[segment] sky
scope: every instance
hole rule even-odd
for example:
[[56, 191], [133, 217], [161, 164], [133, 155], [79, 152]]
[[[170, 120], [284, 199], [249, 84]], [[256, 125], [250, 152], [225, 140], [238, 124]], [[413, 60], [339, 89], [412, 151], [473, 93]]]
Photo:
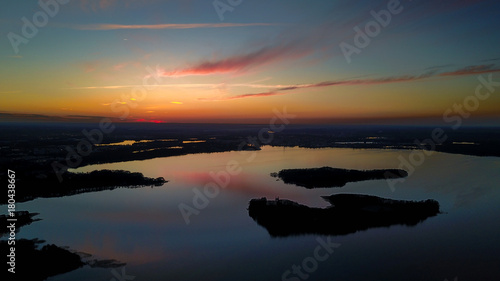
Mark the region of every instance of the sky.
[[295, 123], [449, 123], [460, 117], [472, 125], [500, 125], [500, 32], [499, 1], [463, 0], [403, 0], [319, 1], [290, 0], [282, 1], [232, 0], [43, 0], [39, 1], [4, 1], [0, 13], [0, 118], [6, 120], [29, 119], [86, 120], [109, 117], [131, 122], [201, 123], [268, 123], [278, 111], [294, 115]]

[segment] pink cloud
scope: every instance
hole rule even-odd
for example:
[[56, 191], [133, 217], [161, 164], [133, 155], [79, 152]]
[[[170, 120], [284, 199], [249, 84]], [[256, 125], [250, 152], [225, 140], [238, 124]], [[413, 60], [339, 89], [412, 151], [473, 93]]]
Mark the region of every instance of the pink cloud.
[[332, 33], [332, 24], [323, 24], [319, 28], [312, 30], [299, 25], [292, 25], [275, 37], [275, 41], [255, 41], [250, 45], [257, 46], [248, 51], [236, 53], [225, 57], [199, 61], [193, 64], [189, 64], [172, 69], [163, 70], [158, 74], [167, 77], [175, 77], [195, 75], [207, 75], [227, 73], [240, 73], [260, 66], [272, 64], [279, 62], [298, 60], [310, 56], [308, 63], [312, 63], [313, 55], [323, 52], [327, 57], [332, 55], [331, 49], [333, 45], [330, 44], [335, 36], [335, 32]]
[[466, 75], [479, 74], [495, 72], [499, 72], [500, 68], [496, 68], [494, 64], [491, 64], [487, 65], [478, 65], [468, 66], [464, 68], [449, 72], [444, 72], [438, 75], [441, 76], [453, 76]]
[[236, 96], [228, 97], [220, 99], [214, 98], [200, 98], [197, 100], [204, 101], [212, 101], [229, 100], [245, 98], [252, 97], [264, 97], [269, 96], [282, 95], [286, 94], [286, 93], [270, 91], [271, 92], [267, 92], [252, 94], [245, 94]]
[[295, 44], [289, 43], [268, 47], [264, 47], [256, 51], [245, 54], [232, 56], [217, 60], [203, 62], [187, 67], [169, 71], [163, 70], [159, 73], [161, 76], [170, 77], [176, 77], [194, 75], [205, 75], [226, 73], [233, 72], [239, 72], [247, 70], [251, 68], [289, 59], [297, 59], [306, 56], [314, 50], [310, 49]]
[[300, 84], [279, 88], [269, 92], [253, 93], [221, 98], [207, 99], [200, 98], [199, 100], [217, 101], [238, 99], [256, 97], [265, 97], [270, 96], [283, 95], [290, 91], [311, 88], [317, 88], [337, 86], [364, 85], [371, 85], [410, 82], [415, 81], [423, 80], [435, 77], [469, 75], [500, 72], [500, 67], [493, 65], [472, 65], [457, 70], [444, 72], [438, 72], [437, 70], [433, 70], [420, 75], [407, 75], [378, 78], [366, 79], [351, 79], [335, 81], [325, 81], [317, 83], [307, 84]]

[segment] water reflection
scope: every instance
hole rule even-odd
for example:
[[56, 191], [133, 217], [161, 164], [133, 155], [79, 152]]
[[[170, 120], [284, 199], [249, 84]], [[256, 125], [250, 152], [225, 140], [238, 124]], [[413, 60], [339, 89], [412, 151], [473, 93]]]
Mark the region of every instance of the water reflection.
[[[500, 224], [496, 217], [500, 210], [500, 191], [496, 188], [500, 182], [499, 159], [490, 157], [478, 157], [437, 153], [431, 156], [392, 191], [384, 180], [349, 183], [341, 189], [307, 189], [279, 182], [269, 174], [283, 169], [308, 168], [327, 166], [361, 170], [398, 168], [400, 154], [407, 159], [410, 151], [335, 149], [315, 149], [263, 147], [262, 151], [242, 153], [234, 152], [189, 155], [82, 167], [77, 171], [86, 172], [98, 169], [126, 170], [140, 172], [149, 177], [163, 177], [170, 182], [163, 188], [120, 189], [90, 193], [55, 199], [39, 199], [24, 204], [23, 209], [36, 210], [44, 215], [44, 221], [25, 227], [24, 234], [33, 237], [43, 237], [57, 244], [92, 253], [101, 259], [117, 259], [127, 263], [127, 270], [142, 280], [199, 280], [212, 275], [214, 280], [279, 280], [284, 270], [307, 257], [316, 246], [314, 236], [289, 236], [283, 239], [272, 239], [266, 229], [256, 224], [246, 209], [251, 198], [286, 198], [311, 207], [324, 208], [330, 205], [320, 197], [343, 193], [370, 194], [385, 198], [412, 200], [437, 199], [444, 213], [411, 227], [394, 225], [389, 228], [372, 228], [352, 234], [336, 237], [336, 242], [342, 243], [342, 251], [330, 258], [314, 276], [318, 280], [442, 280], [451, 274], [474, 280], [500, 273], [483, 262], [500, 263], [498, 243], [492, 243], [500, 234]], [[194, 188], [201, 188], [213, 180], [209, 173], [223, 171], [228, 161], [237, 161], [243, 169], [241, 173], [231, 177], [229, 183], [200, 214], [192, 217], [192, 223], [187, 227], [178, 209], [179, 203], [192, 203]], [[395, 262], [397, 266], [383, 271], [379, 270]], [[88, 279], [96, 279], [97, 273], [89, 273]], [[255, 153], [254, 160], [248, 161], [249, 153]], [[104, 278], [111, 278], [107, 271]]]
[[39, 213], [30, 213], [26, 211], [16, 211], [14, 217], [10, 217], [16, 219], [15, 223], [7, 222], [7, 218], [4, 214], [0, 217], [0, 221], [8, 225], [14, 225], [6, 228], [11, 232], [9, 239], [0, 240], [0, 252], [5, 253], [7, 262], [3, 264], [2, 277], [7, 280], [7, 275], [14, 277], [18, 280], [45, 280], [50, 277], [70, 272], [87, 265], [93, 268], [109, 268], [122, 267], [126, 264], [113, 259], [100, 260], [96, 258], [91, 254], [69, 250], [67, 247], [61, 247], [54, 244], [45, 244], [47, 242], [38, 238], [30, 239], [19, 239], [11, 233], [18, 233], [23, 226], [29, 225], [33, 222], [41, 220], [31, 218]]
[[124, 141], [115, 143], [103, 144], [94, 144], [97, 146], [115, 146], [132, 145], [138, 143], [143, 143], [152, 142], [155, 140], [138, 140], [140, 141], [134, 140], [126, 140]]

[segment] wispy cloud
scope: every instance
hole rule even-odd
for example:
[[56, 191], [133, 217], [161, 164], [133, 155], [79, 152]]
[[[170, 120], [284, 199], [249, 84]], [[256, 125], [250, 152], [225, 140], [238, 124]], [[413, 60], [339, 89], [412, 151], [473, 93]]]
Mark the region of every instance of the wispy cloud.
[[281, 95], [287, 94], [292, 91], [297, 90], [311, 88], [317, 88], [337, 86], [364, 85], [371, 85], [397, 83], [410, 82], [428, 79], [435, 77], [452, 76], [458, 76], [500, 72], [500, 66], [492, 65], [474, 65], [451, 71], [441, 72], [436, 70], [428, 71], [419, 75], [413, 75], [393, 76], [380, 78], [358, 79], [352, 79], [333, 81], [327, 81], [309, 84], [300, 84], [277, 88], [271, 91], [258, 93], [252, 93], [226, 97], [218, 98], [200, 98], [197, 100], [208, 101], [218, 101], [257, 97], [263, 97]]
[[215, 101], [230, 100], [246, 98], [253, 97], [263, 97], [281, 95], [285, 95], [286, 93], [275, 91], [269, 91], [271, 92], [266, 92], [250, 94], [246, 94], [228, 97], [222, 98], [198, 98], [198, 100], [203, 101]]
[[[255, 40], [250, 44], [245, 45], [238, 49], [244, 51], [238, 51], [232, 54], [208, 59], [203, 59], [191, 64], [187, 64], [177, 67], [161, 71], [158, 74], [165, 77], [176, 77], [196, 75], [209, 75], [229, 73], [242, 73], [255, 68], [267, 65], [285, 62], [291, 62], [322, 53], [322, 57], [328, 57], [334, 55], [331, 48], [337, 48], [332, 43], [336, 36], [337, 32], [335, 31], [333, 23], [328, 22], [314, 29], [307, 28], [308, 25], [292, 24], [275, 36], [273, 40]], [[255, 47], [248, 48], [249, 45]]]
[[251, 68], [289, 59], [297, 59], [305, 56], [311, 53], [313, 50], [301, 44], [296, 44], [296, 42], [289, 42], [291, 43], [281, 44], [261, 48], [255, 51], [244, 54], [230, 56], [228, 57], [216, 60], [202, 62], [194, 65], [173, 70], [163, 70], [159, 72], [159, 76], [170, 77], [175, 77], [195, 75], [206, 75], [245, 71]]
[[488, 65], [478, 65], [468, 66], [464, 68], [453, 71], [440, 73], [439, 75], [442, 76], [453, 76], [466, 75], [479, 74], [495, 72], [499, 72], [500, 68], [494, 64], [490, 64]]
[[[205, 88], [236, 87], [259, 88], [269, 89], [276, 88], [276, 89], [281, 88], [295, 86], [293, 85], [269, 85], [265, 84], [243, 83], [228, 84], [224, 83], [200, 83], [182, 84], [168, 84], [154, 85], [150, 85], [147, 87], [158, 88]], [[88, 90], [111, 89], [118, 89], [140, 87], [144, 85], [136, 84], [138, 85], [120, 85], [98, 86], [77, 87], [67, 88], [63, 89], [70, 90]]]
[[441, 65], [429, 67], [424, 70], [437, 70], [446, 68], [451, 67], [454, 65], [452, 64], [449, 64], [445, 65]]
[[[418, 81], [433, 78], [472, 75], [500, 72], [500, 65], [493, 64], [483, 65], [472, 65], [452, 70], [444, 70], [454, 65], [450, 64], [448, 65], [438, 66], [426, 68], [424, 73], [417, 75], [408, 75], [392, 76], [377, 78], [348, 79], [305, 84], [292, 84], [288, 85], [278, 84], [273, 85], [257, 83], [262, 81], [256, 81], [248, 83], [208, 83], [172, 84], [150, 85], [156, 88], [210, 88], [215, 89], [240, 87], [258, 89], [267, 89], [270, 91], [255, 93], [250, 93], [233, 96], [229, 96], [212, 98], [197, 98], [201, 101], [215, 101], [230, 100], [257, 97], [262, 97], [284, 95], [295, 90], [339, 86], [368, 85], [372, 85], [409, 82]], [[73, 90], [89, 90], [112, 89], [132, 88], [140, 85], [113, 85], [109, 86], [94, 86], [66, 88]]]
[[130, 29], [188, 29], [211, 28], [217, 28], [238, 27], [261, 26], [266, 26], [277, 25], [270, 23], [198, 23], [194, 24], [163, 24], [141, 25], [133, 25], [111, 24], [98, 24], [76, 25], [70, 26], [71, 28], [79, 30], [107, 30]]

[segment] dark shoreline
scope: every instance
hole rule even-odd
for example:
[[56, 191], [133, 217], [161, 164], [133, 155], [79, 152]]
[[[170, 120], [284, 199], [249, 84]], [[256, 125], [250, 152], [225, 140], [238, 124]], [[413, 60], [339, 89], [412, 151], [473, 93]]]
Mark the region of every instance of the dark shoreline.
[[[15, 221], [15, 233], [18, 233], [23, 226], [29, 225], [34, 222], [42, 220], [38, 218], [34, 219], [32, 218], [40, 214], [38, 213], [31, 213], [27, 211], [16, 211], [12, 212], [13, 216], [11, 217], [7, 215], [0, 215], [0, 225], [9, 225], [8, 220], [9, 218], [14, 218], [18, 221]], [[4, 236], [9, 237], [10, 229], [5, 227], [0, 231], [0, 238], [3, 238]]]
[[[148, 186], [161, 186], [167, 182], [163, 177], [151, 178], [145, 177], [142, 173], [119, 170], [100, 170], [87, 173], [75, 173], [67, 172], [63, 177], [63, 181], [59, 182], [55, 175], [40, 177], [30, 177], [23, 174], [23, 170], [19, 170], [15, 172], [17, 180], [15, 198], [16, 202], [24, 202], [40, 198], [64, 197], [83, 193], [100, 191], [105, 190], [112, 190], [118, 188], [138, 188]], [[6, 204], [8, 198], [6, 197], [0, 201], [0, 204]]]
[[[91, 254], [73, 251], [65, 247], [61, 247], [54, 244], [47, 244], [46, 241], [38, 238], [32, 239], [17, 239], [3, 238], [3, 234], [0, 240], [0, 252], [5, 253], [5, 261], [0, 276], [2, 276], [2, 280], [7, 280], [9, 276], [14, 276], [16, 280], [45, 280], [50, 277], [70, 272], [87, 265], [93, 268], [112, 268], [125, 266], [127, 264], [113, 259], [101, 260], [95, 259]], [[23, 226], [42, 219], [32, 219], [39, 213], [30, 213], [27, 211], [16, 211], [13, 218], [18, 219], [15, 223], [15, 232], [18, 233]], [[0, 215], [0, 221], [2, 225], [7, 225], [8, 216]], [[38, 274], [33, 278], [33, 272]]]
[[[35, 239], [30, 240], [25, 239], [16, 240], [14, 255], [15, 255], [15, 273], [13, 274], [7, 271], [11, 267], [8, 262], [3, 265], [3, 274], [7, 279], [7, 275], [12, 275], [18, 280], [45, 280], [49, 277], [69, 272], [77, 269], [85, 265], [80, 256], [67, 250], [52, 244], [48, 244], [39, 249], [38, 246], [46, 241]], [[11, 245], [5, 240], [0, 240], [0, 248], [3, 253], [9, 254]], [[32, 273], [36, 273], [35, 277]]]
[[[13, 274], [7, 271], [11, 267], [8, 260], [3, 266], [3, 272], [0, 276], [6, 276], [3, 280], [7, 280], [9, 275], [15, 276], [17, 280], [29, 280], [40, 281], [45, 280], [50, 277], [70, 272], [78, 269], [84, 266], [89, 266], [92, 268], [113, 268], [122, 267], [127, 264], [113, 259], [103, 260], [96, 259], [90, 254], [72, 251], [65, 247], [61, 247], [54, 244], [45, 244], [46, 241], [36, 238], [34, 239], [17, 239], [15, 245], [9, 245], [7, 240], [0, 240], [0, 251], [6, 255], [11, 255], [10, 247], [15, 246], [14, 257], [15, 255], [15, 273]], [[33, 278], [33, 272], [38, 274]]]

